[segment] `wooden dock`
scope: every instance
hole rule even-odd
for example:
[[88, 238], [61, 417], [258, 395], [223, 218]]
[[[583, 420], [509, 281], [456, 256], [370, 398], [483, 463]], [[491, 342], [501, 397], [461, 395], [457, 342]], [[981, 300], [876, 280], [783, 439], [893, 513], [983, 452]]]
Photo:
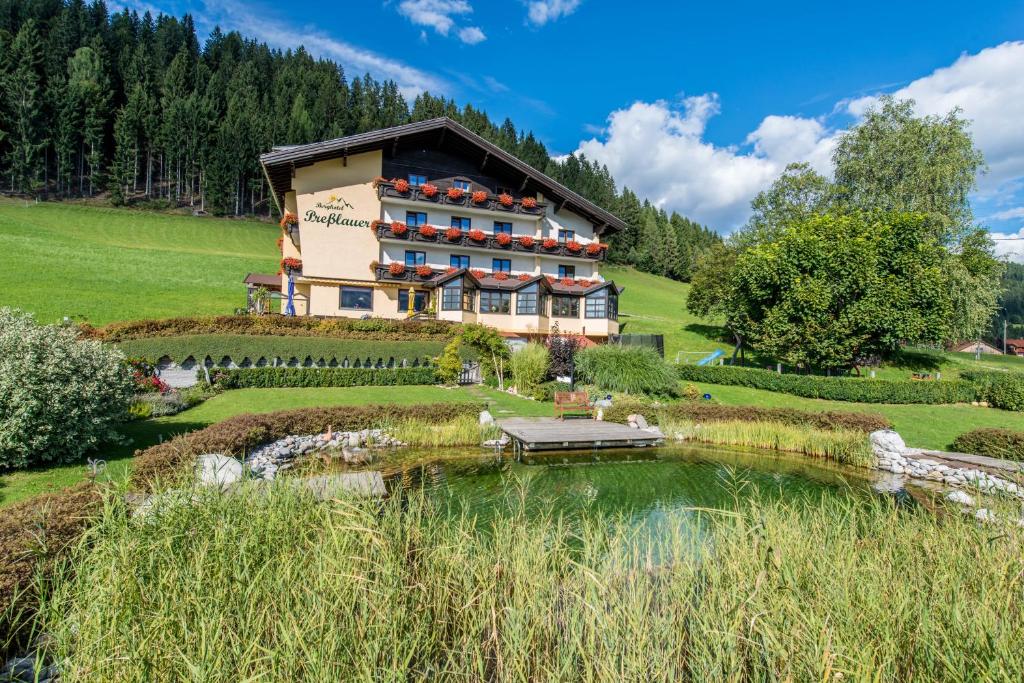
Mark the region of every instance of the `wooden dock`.
[[497, 421], [499, 428], [510, 437], [516, 449], [526, 451], [553, 450], [571, 450], [652, 446], [662, 441], [663, 437], [658, 431], [633, 429], [627, 425], [590, 419], [572, 419], [560, 420], [552, 418], [505, 418]]

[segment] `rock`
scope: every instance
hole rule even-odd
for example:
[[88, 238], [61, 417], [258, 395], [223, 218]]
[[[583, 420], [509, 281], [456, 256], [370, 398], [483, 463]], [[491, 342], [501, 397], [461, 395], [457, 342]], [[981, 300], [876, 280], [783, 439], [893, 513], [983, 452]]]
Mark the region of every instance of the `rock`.
[[869, 437], [872, 447], [877, 456], [885, 453], [902, 454], [906, 449], [906, 445], [904, 441], [897, 432], [890, 430], [881, 430], [870, 433]]
[[484, 426], [494, 424], [494, 418], [488, 410], [485, 410], [480, 412], [479, 419], [479, 425]]
[[637, 418], [640, 417], [636, 414], [631, 414], [627, 416], [627, 420], [628, 426], [634, 429], [638, 429]]
[[595, 420], [598, 421], [603, 421], [603, 415], [604, 417], [603, 409], [598, 407], [595, 413]]
[[646, 430], [649, 429], [648, 423], [642, 414], [636, 414], [636, 424], [638, 429]]
[[346, 463], [358, 465], [369, 463], [372, 459], [370, 454], [366, 449], [358, 448], [354, 448], [350, 449], [343, 449], [343, 457]]
[[979, 508], [975, 513], [975, 518], [980, 521], [985, 522], [995, 522], [996, 520], [995, 514], [987, 508]]
[[963, 491], [957, 490], [947, 494], [946, 497], [951, 502], [963, 505], [972, 506], [974, 505], [974, 500], [972, 496]]
[[217, 486], [223, 488], [241, 480], [243, 475], [243, 464], [236, 459], [220, 454], [205, 454], [198, 457], [196, 461], [196, 474], [198, 483], [205, 486]]

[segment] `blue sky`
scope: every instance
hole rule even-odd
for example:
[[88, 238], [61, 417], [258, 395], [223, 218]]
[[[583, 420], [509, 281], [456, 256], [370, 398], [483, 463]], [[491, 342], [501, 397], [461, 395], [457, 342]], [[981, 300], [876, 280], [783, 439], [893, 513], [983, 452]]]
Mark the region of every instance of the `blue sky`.
[[280, 48], [305, 44], [312, 52], [340, 61], [351, 75], [368, 71], [378, 78], [394, 78], [409, 96], [423, 88], [483, 107], [498, 122], [506, 116], [538, 135], [555, 154], [581, 151], [608, 164], [616, 178], [668, 209], [676, 209], [725, 233], [744, 222], [750, 199], [790, 161], [807, 160], [825, 173], [836, 134], [853, 123], [878, 94], [892, 92], [917, 99], [921, 113], [941, 113], [958, 104], [974, 123], [975, 137], [991, 165], [974, 198], [977, 219], [1006, 236], [1024, 230], [1024, 42], [1024, 3], [987, 1], [969, 6], [950, 2], [770, 3], [762, 2], [631, 2], [585, 0], [411, 0], [280, 3], [263, 0], [125, 0], [129, 7], [193, 14], [201, 31], [208, 32], [215, 24], [251, 35]]

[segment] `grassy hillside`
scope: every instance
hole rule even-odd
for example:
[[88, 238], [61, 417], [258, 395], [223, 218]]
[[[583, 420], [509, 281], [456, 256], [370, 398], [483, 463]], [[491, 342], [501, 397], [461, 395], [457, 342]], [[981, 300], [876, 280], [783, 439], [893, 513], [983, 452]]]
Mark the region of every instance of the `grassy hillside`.
[[94, 323], [137, 318], [229, 313], [245, 304], [243, 278], [250, 271], [275, 272], [279, 264], [275, 243], [279, 228], [270, 224], [246, 220], [212, 219], [64, 203], [33, 203], [0, 198], [0, 303], [34, 312], [41, 321], [50, 322], [66, 316], [84, 318]]

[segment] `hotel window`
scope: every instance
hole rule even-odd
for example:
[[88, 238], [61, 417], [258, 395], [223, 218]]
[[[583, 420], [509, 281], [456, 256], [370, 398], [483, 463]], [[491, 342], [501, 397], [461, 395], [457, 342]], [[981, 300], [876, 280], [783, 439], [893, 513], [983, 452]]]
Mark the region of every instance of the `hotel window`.
[[[414, 291], [413, 310], [419, 312], [425, 311], [427, 306], [427, 292], [421, 291]], [[401, 289], [398, 294], [398, 312], [407, 312], [409, 309], [409, 290]]]
[[575, 231], [567, 229], [558, 229], [558, 242], [565, 242], [570, 241], [575, 239]]
[[451, 216], [451, 227], [459, 228], [463, 230], [469, 230], [471, 227], [471, 219], [468, 217]]
[[427, 180], [426, 175], [416, 174], [408, 174], [408, 181], [411, 186], [418, 186], [426, 184]]
[[492, 261], [492, 272], [500, 272], [511, 273], [511, 263], [510, 259], [502, 259], [494, 258]]
[[408, 267], [414, 267], [426, 264], [426, 256], [425, 252], [417, 251], [405, 251], [405, 265]]
[[495, 235], [502, 233], [512, 235], [512, 223], [508, 222], [496, 222], [494, 223], [494, 227], [493, 231]]
[[406, 214], [406, 224], [410, 227], [418, 227], [427, 224], [427, 214], [424, 212], [407, 211]]
[[552, 297], [551, 310], [552, 317], [575, 318], [579, 318], [579, 297], [562, 295], [556, 295]]
[[591, 318], [617, 320], [617, 294], [613, 293], [608, 287], [586, 296], [585, 307], [585, 318]]
[[498, 290], [482, 290], [480, 292], [480, 313], [508, 314], [511, 310], [511, 292]]
[[453, 181], [453, 187], [461, 189], [466, 192], [470, 191], [471, 187], [471, 181], [462, 179], [457, 179]]
[[441, 309], [444, 311], [456, 311], [461, 310], [469, 312], [473, 312], [473, 290], [464, 287], [463, 283], [460, 279], [447, 284], [442, 287], [442, 294]]
[[571, 265], [561, 265], [561, 263], [558, 267], [558, 278], [575, 278], [575, 266]]
[[470, 267], [470, 256], [464, 255], [452, 254], [450, 257], [450, 267], [458, 269]]
[[340, 287], [340, 308], [344, 309], [367, 310], [372, 310], [372, 295], [373, 291], [371, 288], [349, 287]]
[[517, 293], [517, 307], [516, 311], [518, 315], [536, 315], [538, 312], [538, 300], [539, 286], [535, 283], [521, 289]]

